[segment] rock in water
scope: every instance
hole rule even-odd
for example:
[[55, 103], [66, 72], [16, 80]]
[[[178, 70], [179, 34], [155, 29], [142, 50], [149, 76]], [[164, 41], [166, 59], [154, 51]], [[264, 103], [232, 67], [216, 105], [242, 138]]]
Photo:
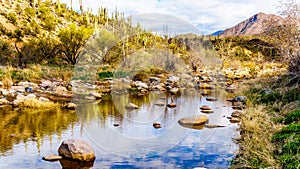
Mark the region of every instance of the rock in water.
[[161, 128], [161, 124], [157, 122], [154, 122], [153, 125], [153, 127], [157, 129], [160, 128]]
[[217, 101], [217, 98], [213, 97], [207, 97], [206, 100], [209, 101]]
[[77, 107], [77, 105], [73, 103], [66, 103], [68, 104], [64, 107], [67, 109], [71, 110], [75, 110]]
[[176, 104], [174, 103], [170, 103], [166, 105], [168, 106], [167, 107], [171, 108], [175, 108], [176, 106]]
[[58, 150], [59, 155], [65, 158], [74, 160], [83, 161], [93, 161], [95, 160], [95, 156], [94, 151], [90, 144], [87, 142], [83, 140], [77, 139], [69, 139], [64, 141], [63, 141]]
[[198, 126], [196, 125], [201, 125], [207, 122], [208, 121], [208, 117], [204, 115], [198, 115], [194, 116], [191, 116], [183, 118], [178, 121], [179, 124], [187, 126], [185, 125], [191, 125], [191, 126], [195, 125]]
[[132, 103], [128, 103], [125, 107], [127, 109], [138, 109], [138, 106]]
[[202, 110], [211, 110], [211, 109], [208, 105], [204, 105], [199, 108]]
[[62, 157], [54, 154], [50, 155], [49, 155], [42, 157], [43, 160], [48, 161], [56, 161], [62, 159]]

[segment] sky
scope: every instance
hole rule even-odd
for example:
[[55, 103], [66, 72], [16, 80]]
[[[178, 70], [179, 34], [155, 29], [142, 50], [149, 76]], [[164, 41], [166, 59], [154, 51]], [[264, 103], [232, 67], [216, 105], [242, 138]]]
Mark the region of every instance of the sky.
[[[107, 7], [111, 13], [117, 9], [121, 12], [124, 12], [125, 16], [139, 16], [136, 22], [143, 22], [145, 15], [151, 15], [156, 14], [151, 20], [155, 19], [160, 23], [164, 22], [167, 23], [167, 20], [173, 17], [173, 21], [177, 19], [178, 23], [174, 26], [178, 27], [182, 23], [184, 25], [188, 24], [193, 27], [194, 27], [202, 34], [209, 34], [218, 30], [222, 30], [229, 28], [250, 17], [257, 13], [262, 12], [269, 14], [278, 14], [278, 0], [82, 0], [85, 9], [92, 8], [94, 12], [100, 7]], [[73, 0], [73, 9], [79, 9], [79, 0]], [[70, 4], [70, 0], [60, 0], [64, 3]], [[145, 23], [145, 27], [149, 26], [149, 21]]]

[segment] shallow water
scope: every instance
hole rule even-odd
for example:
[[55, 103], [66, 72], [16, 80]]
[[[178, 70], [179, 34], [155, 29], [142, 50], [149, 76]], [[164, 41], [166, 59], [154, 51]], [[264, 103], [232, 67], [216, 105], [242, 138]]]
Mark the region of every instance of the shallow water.
[[[57, 149], [63, 140], [71, 138], [81, 138], [86, 140], [91, 143], [95, 150], [96, 158], [92, 168], [192, 168], [196, 167], [217, 168], [228, 168], [237, 148], [232, 139], [237, 135], [236, 129], [237, 125], [230, 123], [226, 116], [230, 116], [233, 110], [229, 104], [225, 102], [226, 92], [214, 92], [211, 94], [219, 99], [215, 102], [209, 102], [205, 100], [205, 97], [201, 97], [198, 91], [193, 91], [189, 92], [184, 92], [180, 95], [172, 97], [172, 100], [177, 104], [176, 108], [166, 108], [166, 106], [158, 106], [154, 104], [157, 102], [170, 103], [171, 97], [159, 92], [152, 92], [146, 96], [124, 95], [116, 95], [111, 98], [105, 98], [98, 104], [83, 104], [79, 106], [76, 112], [61, 110], [53, 110], [49, 111], [39, 110], [12, 110], [8, 107], [2, 107], [0, 113], [1, 120], [0, 155], [0, 168], [62, 168], [63, 162], [49, 162], [41, 160], [44, 155], [57, 154]], [[179, 125], [177, 121], [181, 118], [192, 115], [201, 114], [199, 107], [205, 104], [211, 106], [215, 112], [211, 114], [207, 114], [210, 123], [222, 125], [227, 127], [211, 129], [205, 128], [199, 130], [186, 128]], [[138, 110], [126, 110], [125, 106], [129, 101], [139, 106]], [[152, 126], [153, 122], [159, 122], [163, 128], [157, 130]], [[116, 124], [120, 126], [113, 126]]]

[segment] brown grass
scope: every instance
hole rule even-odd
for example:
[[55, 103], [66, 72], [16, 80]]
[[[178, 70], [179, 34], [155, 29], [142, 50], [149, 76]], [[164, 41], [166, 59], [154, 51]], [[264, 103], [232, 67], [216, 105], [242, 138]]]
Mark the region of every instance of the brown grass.
[[274, 168], [280, 168], [278, 162], [274, 157], [274, 153], [275, 147], [271, 140], [271, 139], [275, 132], [280, 131], [281, 127], [273, 122], [265, 106], [259, 105], [255, 105], [247, 108], [246, 112], [242, 115], [240, 128], [239, 129], [241, 132], [241, 138], [238, 142], [239, 148], [239, 153], [237, 157], [234, 161], [234, 166], [231, 168], [265, 168], [269, 167]]
[[28, 98], [30, 99], [26, 99], [25, 102], [22, 103], [24, 107], [31, 108], [38, 108], [36, 109], [43, 108], [52, 108], [59, 107], [60, 105], [60, 104], [52, 102], [45, 102], [32, 98]]

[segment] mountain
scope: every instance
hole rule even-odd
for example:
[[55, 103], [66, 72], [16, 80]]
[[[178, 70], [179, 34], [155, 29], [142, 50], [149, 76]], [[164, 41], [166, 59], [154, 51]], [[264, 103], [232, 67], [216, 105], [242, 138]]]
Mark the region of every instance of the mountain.
[[244, 21], [243, 21], [235, 26], [227, 29], [221, 34], [219, 35], [223, 36], [227, 36], [246, 35], [254, 35], [262, 33], [270, 24], [281, 24], [283, 23], [285, 19], [279, 16], [272, 14], [259, 13], [257, 14], [256, 14]]
[[224, 33], [224, 30], [219, 30], [211, 34], [213, 36], [218, 36]]

